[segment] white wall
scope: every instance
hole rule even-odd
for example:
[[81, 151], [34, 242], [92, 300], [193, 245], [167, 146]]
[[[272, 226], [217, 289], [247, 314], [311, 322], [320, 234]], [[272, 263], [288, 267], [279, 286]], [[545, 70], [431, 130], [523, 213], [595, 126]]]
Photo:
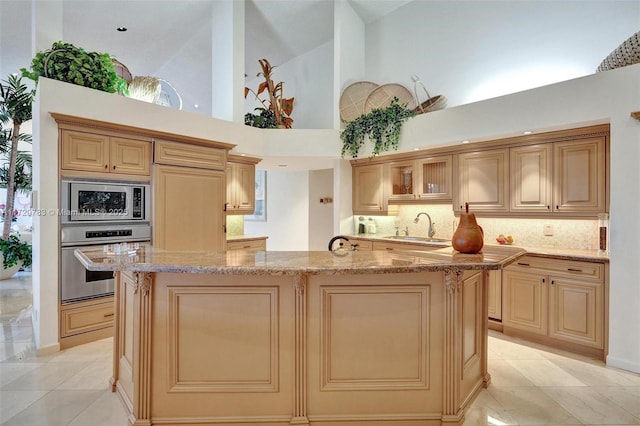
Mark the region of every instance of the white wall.
[[615, 48], [639, 29], [640, 1], [425, 1], [415, 0], [366, 27], [366, 66], [368, 79], [379, 84], [400, 83], [412, 90], [411, 74], [418, 75], [432, 96], [440, 94], [446, 96], [450, 106], [460, 105], [594, 73], [601, 61]]
[[267, 171], [266, 184], [266, 205], [267, 209], [266, 222], [245, 221], [244, 227], [246, 235], [260, 235], [268, 237], [267, 248], [271, 251], [285, 251], [308, 250], [309, 244], [309, 173], [305, 171], [289, 172], [288, 171]]
[[[283, 82], [285, 98], [295, 97], [293, 110], [291, 116], [294, 120], [293, 129], [328, 129], [333, 127], [333, 42], [331, 41], [316, 48], [283, 64], [269, 63], [276, 68], [272, 71], [272, 79], [274, 83]], [[245, 103], [245, 112], [254, 112], [254, 108], [261, 105], [255, 100], [255, 96], [248, 94]], [[247, 76], [246, 86], [256, 91], [260, 83], [264, 81], [263, 77]], [[265, 91], [260, 97], [268, 100], [268, 96]]]
[[309, 243], [308, 250], [315, 251], [323, 251], [328, 249], [328, 242], [334, 235], [333, 231], [334, 217], [334, 203], [321, 203], [320, 198], [334, 198], [334, 194], [333, 169], [326, 169], [324, 170], [313, 170], [309, 172], [309, 185], [308, 189], [309, 199], [309, 221], [308, 225]]

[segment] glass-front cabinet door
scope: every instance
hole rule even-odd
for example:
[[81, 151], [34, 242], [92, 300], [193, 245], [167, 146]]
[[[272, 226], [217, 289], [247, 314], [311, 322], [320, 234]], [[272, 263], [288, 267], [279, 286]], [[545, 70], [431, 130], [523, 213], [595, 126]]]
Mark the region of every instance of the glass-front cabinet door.
[[416, 184], [417, 180], [416, 175], [416, 160], [410, 160], [408, 161], [392, 162], [388, 164], [388, 183], [387, 187], [389, 191], [389, 200], [413, 200], [417, 199], [417, 191]]
[[418, 198], [429, 200], [452, 200], [452, 155], [444, 155], [426, 158], [418, 160], [416, 166], [418, 173], [418, 187], [416, 191]]

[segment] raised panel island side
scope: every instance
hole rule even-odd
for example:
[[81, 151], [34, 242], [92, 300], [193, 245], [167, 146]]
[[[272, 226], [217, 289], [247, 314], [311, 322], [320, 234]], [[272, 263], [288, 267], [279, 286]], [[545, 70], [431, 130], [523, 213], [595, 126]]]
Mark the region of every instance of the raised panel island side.
[[219, 252], [186, 252], [142, 247], [133, 254], [111, 255], [99, 249], [76, 250], [76, 255], [87, 269], [117, 271], [114, 347], [114, 369], [111, 384], [126, 405], [131, 425], [350, 425], [421, 425], [462, 424], [467, 406], [491, 380], [487, 370], [487, 284], [489, 271], [501, 269], [526, 253], [516, 247], [487, 247], [477, 255], [459, 254], [451, 246], [427, 252], [411, 251], [389, 253], [381, 251], [307, 252], [235, 251]]

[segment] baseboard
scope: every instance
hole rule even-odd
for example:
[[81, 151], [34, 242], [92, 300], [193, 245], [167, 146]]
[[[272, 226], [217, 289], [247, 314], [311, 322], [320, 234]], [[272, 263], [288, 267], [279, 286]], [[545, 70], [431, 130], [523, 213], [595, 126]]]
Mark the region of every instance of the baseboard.
[[54, 354], [60, 351], [61, 350], [59, 342], [55, 344], [38, 348], [36, 352], [37, 356], [46, 356]]
[[607, 366], [640, 374], [640, 363], [634, 362], [619, 358], [610, 356], [606, 356], [606, 362]]

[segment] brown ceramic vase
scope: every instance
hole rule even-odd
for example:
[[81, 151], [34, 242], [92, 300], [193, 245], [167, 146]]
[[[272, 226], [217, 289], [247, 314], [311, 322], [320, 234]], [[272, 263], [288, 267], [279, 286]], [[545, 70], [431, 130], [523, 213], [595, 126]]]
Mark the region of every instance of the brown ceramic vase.
[[483, 232], [481, 227], [477, 224], [475, 216], [473, 213], [461, 213], [460, 217], [459, 224], [452, 238], [452, 245], [454, 249], [461, 253], [473, 254], [480, 252], [483, 246]]

